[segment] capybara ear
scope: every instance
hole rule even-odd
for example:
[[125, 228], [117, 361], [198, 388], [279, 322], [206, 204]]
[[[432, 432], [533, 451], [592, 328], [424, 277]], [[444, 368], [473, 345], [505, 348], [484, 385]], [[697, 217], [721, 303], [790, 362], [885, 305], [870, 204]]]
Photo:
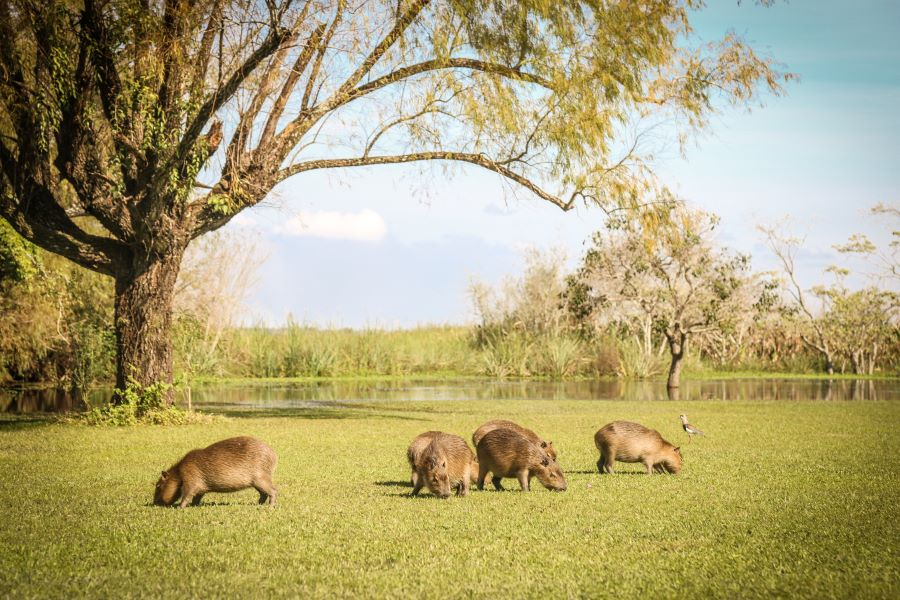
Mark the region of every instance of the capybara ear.
[[680, 449], [680, 447], [675, 447], [675, 449], [674, 449], [676, 453], [681, 454]]
[[541, 442], [541, 446], [542, 448], [546, 448], [549, 445], [548, 442], [542, 440]]
[[549, 458], [547, 455], [543, 455], [542, 457], [541, 464], [544, 466], [548, 466], [549, 464]]
[[443, 461], [441, 465], [442, 468], [446, 468], [447, 466], [447, 465], [446, 461]]
[[166, 471], [162, 471], [161, 473], [161, 477], [164, 479], [166, 479], [168, 477], [168, 473]]

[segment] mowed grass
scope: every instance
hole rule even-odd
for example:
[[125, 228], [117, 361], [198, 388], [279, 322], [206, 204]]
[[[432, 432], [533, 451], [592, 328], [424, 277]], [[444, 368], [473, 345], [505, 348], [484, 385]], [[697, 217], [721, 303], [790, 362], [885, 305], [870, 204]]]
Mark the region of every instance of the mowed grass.
[[[762, 596], [900, 598], [900, 405], [895, 403], [793, 402], [472, 401], [343, 406], [252, 417], [234, 417], [208, 425], [106, 429], [9, 421], [0, 423], [0, 595], [8, 597], [476, 597], [758, 597]], [[467, 498], [410, 497], [405, 447], [417, 433], [436, 428], [469, 437], [478, 424], [495, 417], [512, 418], [553, 440], [569, 482], [568, 492], [550, 493], [534, 479], [532, 493], [521, 493], [513, 480], [505, 480], [509, 492], [475, 491]], [[255, 491], [207, 495], [202, 507], [179, 510], [150, 505], [155, 477], [190, 449], [241, 433], [261, 437], [279, 452], [277, 507], [257, 506]], [[658, 429], [671, 441], [687, 442], [676, 417], [684, 410], [708, 435], [684, 446], [685, 466], [682, 476], [643, 476], [640, 465], [619, 465], [619, 476], [598, 476], [592, 438], [596, 428], [614, 419], [632, 419]]]

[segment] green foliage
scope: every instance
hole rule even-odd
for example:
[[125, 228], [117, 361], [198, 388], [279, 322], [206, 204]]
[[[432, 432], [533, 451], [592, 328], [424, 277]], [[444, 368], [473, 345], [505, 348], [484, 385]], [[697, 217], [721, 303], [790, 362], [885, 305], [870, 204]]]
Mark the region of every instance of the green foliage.
[[533, 344], [527, 335], [517, 332], [506, 334], [483, 336], [482, 354], [483, 370], [485, 375], [498, 378], [515, 377], [525, 377], [532, 374], [529, 367], [533, 350]]
[[52, 382], [62, 386], [85, 388], [98, 380], [109, 380], [112, 376], [115, 360], [112, 326], [112, 282], [106, 278], [78, 267], [66, 260], [40, 250], [20, 237], [0, 218], [0, 372], [0, 381]]
[[[6, 422], [0, 430], [0, 502], [5, 508], [0, 534], [0, 597], [146, 597], [239, 596], [324, 598], [347, 597], [409, 597], [676, 598], [897, 598], [900, 594], [900, 521], [895, 517], [900, 499], [900, 413], [898, 402], [728, 400], [655, 401], [571, 399], [564, 394], [559, 399], [384, 402], [299, 409], [287, 415], [227, 419], [197, 426], [115, 429]], [[514, 480], [503, 481], [509, 492], [474, 491], [467, 497], [439, 501], [426, 492], [411, 499], [405, 449], [415, 435], [433, 428], [469, 437], [482, 422], [500, 416], [515, 420], [553, 441], [568, 482], [567, 492], [550, 493], [533, 480], [531, 493], [520, 493]], [[202, 506], [178, 510], [151, 506], [155, 478], [188, 451], [228, 437], [250, 434], [266, 441], [279, 454], [275, 482], [281, 491], [276, 508], [256, 505], [256, 491], [205, 495]], [[619, 464], [617, 476], [598, 476], [593, 434], [599, 426], [616, 419], [636, 420], [660, 431], [665, 438], [682, 445], [686, 464], [681, 476], [644, 476], [639, 465]], [[677, 419], [684, 411], [707, 435], [688, 444]]]
[[654, 352], [647, 352], [632, 336], [628, 336], [623, 339], [617, 340], [616, 347], [618, 351], [618, 367], [616, 375], [623, 378], [644, 379], [658, 376], [665, 372], [666, 363], [665, 358]]
[[173, 389], [171, 384], [159, 383], [143, 386], [132, 377], [124, 390], [116, 390], [112, 403], [101, 407], [95, 407], [85, 413], [77, 415], [72, 419], [88, 425], [101, 426], [131, 426], [140, 424], [159, 425], [180, 425], [209, 422], [210, 417], [180, 408], [167, 402], [168, 393]]
[[39, 252], [36, 247], [25, 240], [15, 232], [5, 219], [0, 218], [0, 284], [5, 287], [15, 283], [26, 282], [37, 274], [41, 268]]

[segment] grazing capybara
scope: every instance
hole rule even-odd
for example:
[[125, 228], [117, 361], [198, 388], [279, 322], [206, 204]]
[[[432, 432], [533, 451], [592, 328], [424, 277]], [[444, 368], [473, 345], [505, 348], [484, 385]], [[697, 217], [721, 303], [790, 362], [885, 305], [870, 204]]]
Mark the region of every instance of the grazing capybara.
[[513, 477], [517, 478], [523, 491], [530, 491], [530, 477], [535, 476], [549, 490], [564, 491], [567, 487], [564, 475], [558, 463], [550, 457], [540, 446], [514, 430], [500, 428], [487, 432], [477, 443], [477, 457], [479, 462], [478, 489], [484, 489], [484, 481], [488, 472], [492, 472], [492, 483], [498, 491], [503, 489], [501, 483], [503, 477]]
[[681, 470], [683, 461], [679, 448], [663, 439], [659, 432], [634, 422], [616, 421], [608, 424], [597, 431], [594, 437], [596, 446], [600, 452], [600, 458], [597, 463], [598, 469], [601, 474], [605, 473], [614, 474], [614, 462], [643, 463], [649, 475], [654, 472], [678, 474]]
[[473, 443], [477, 448], [479, 442], [487, 433], [496, 429], [508, 429], [518, 432], [532, 442], [537, 444], [549, 455], [552, 460], [557, 460], [557, 453], [551, 442], [545, 441], [533, 431], [527, 428], [521, 426], [514, 422], [507, 420], [498, 419], [489, 421], [480, 426], [472, 435]]
[[408, 452], [408, 458], [412, 457], [411, 464], [416, 471], [412, 478], [413, 488], [411, 495], [416, 496], [424, 485], [435, 495], [441, 498], [448, 498], [454, 487], [458, 496], [466, 496], [469, 492], [473, 469], [477, 469], [474, 455], [465, 440], [459, 436], [440, 432], [427, 432], [423, 435], [431, 434], [431, 441], [415, 456], [414, 449], [419, 438], [413, 441]]
[[208, 492], [233, 492], [253, 487], [259, 492], [259, 503], [275, 504], [277, 491], [273, 484], [272, 477], [277, 464], [277, 457], [272, 448], [254, 437], [241, 436], [222, 440], [202, 449], [196, 449], [189, 452], [177, 463], [162, 473], [156, 485], [153, 504], [169, 506], [181, 498], [180, 507], [184, 508], [190, 503], [199, 505], [204, 494]]
[[[411, 483], [415, 488], [418, 480], [418, 472], [417, 465], [422, 454], [435, 436], [443, 433], [439, 431], [427, 431], [414, 438], [407, 450], [407, 457], [411, 470]], [[478, 465], [477, 460], [473, 458], [473, 463], [470, 478], [471, 483], [477, 483]]]

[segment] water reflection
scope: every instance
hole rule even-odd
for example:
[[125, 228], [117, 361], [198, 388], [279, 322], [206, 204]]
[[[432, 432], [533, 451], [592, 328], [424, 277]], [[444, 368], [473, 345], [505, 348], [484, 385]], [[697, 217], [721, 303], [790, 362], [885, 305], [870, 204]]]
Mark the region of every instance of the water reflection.
[[[604, 380], [578, 381], [532, 381], [454, 380], [435, 382], [409, 381], [377, 382], [353, 381], [302, 383], [277, 383], [195, 387], [191, 393], [193, 406], [206, 410], [223, 411], [255, 409], [298, 409], [319, 407], [339, 403], [468, 400], [570, 400], [617, 399], [641, 401], [742, 400], [795, 401], [900, 400], [900, 380], [825, 380], [732, 379], [728, 380], [684, 381], [681, 388], [668, 394], [664, 382]], [[0, 411], [21, 413], [77, 411], [109, 402], [111, 390], [94, 390], [86, 397], [63, 390], [30, 390], [0, 390]]]

